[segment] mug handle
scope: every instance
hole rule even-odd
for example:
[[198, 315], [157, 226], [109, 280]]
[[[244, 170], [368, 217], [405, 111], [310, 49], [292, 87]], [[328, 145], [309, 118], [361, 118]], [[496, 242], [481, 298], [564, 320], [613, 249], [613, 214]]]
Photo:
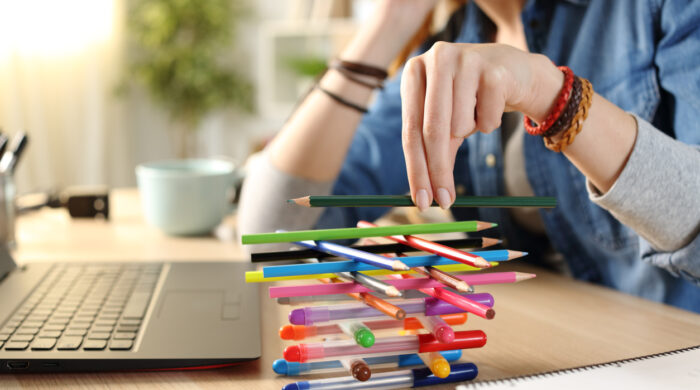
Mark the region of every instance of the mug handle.
[[242, 165], [236, 162], [233, 158], [222, 155], [217, 155], [210, 158], [225, 161], [231, 163], [233, 167], [233, 171], [230, 176], [229, 191], [229, 207], [227, 211], [227, 215], [236, 211], [243, 179], [245, 178], [245, 173]]

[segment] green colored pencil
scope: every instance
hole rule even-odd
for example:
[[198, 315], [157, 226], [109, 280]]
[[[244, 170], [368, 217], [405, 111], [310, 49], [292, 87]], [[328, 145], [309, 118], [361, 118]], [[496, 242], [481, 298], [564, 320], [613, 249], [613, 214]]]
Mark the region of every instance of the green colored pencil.
[[407, 225], [385, 226], [366, 228], [350, 228], [328, 229], [294, 231], [274, 233], [266, 233], [242, 235], [242, 244], [257, 244], [311, 240], [325, 240], [350, 239], [368, 237], [379, 237], [397, 235], [404, 235], [453, 232], [474, 232], [497, 226], [498, 224], [478, 221], [462, 221], [458, 222]]
[[[289, 203], [293, 203], [307, 207], [408, 207], [415, 206], [409, 195], [330, 195], [328, 196], [309, 196], [288, 200]], [[552, 197], [506, 196], [457, 196], [452, 207], [486, 207], [503, 208], [526, 207], [551, 208], [556, 206], [556, 198]], [[440, 205], [433, 201], [432, 206], [437, 207]]]

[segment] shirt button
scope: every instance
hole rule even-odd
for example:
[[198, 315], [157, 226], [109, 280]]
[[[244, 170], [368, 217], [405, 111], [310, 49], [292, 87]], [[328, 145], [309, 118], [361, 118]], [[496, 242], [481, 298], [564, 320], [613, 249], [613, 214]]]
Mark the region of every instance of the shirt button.
[[496, 164], [496, 158], [494, 154], [488, 154], [485, 159], [485, 162], [488, 167], [494, 167]]
[[459, 183], [456, 187], [456, 191], [457, 195], [464, 195], [466, 191], [466, 187], [464, 185], [460, 184]]

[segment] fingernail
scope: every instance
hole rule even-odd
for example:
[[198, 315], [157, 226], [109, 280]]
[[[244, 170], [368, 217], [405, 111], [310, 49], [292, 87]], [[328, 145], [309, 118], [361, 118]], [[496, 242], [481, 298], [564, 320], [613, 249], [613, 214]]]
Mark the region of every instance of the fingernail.
[[421, 189], [416, 192], [416, 206], [422, 211], [428, 208], [429, 207], [429, 203], [427, 191], [425, 189]]
[[447, 209], [451, 206], [452, 200], [450, 195], [448, 191], [444, 188], [439, 188], [437, 191], [437, 200], [441, 208], [446, 209]]

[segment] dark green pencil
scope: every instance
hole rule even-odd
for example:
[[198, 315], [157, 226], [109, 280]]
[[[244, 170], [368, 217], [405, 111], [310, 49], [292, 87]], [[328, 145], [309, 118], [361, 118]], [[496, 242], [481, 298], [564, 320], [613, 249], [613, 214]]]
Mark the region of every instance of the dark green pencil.
[[[327, 196], [309, 196], [288, 200], [288, 202], [307, 207], [410, 207], [415, 206], [409, 195], [331, 195]], [[451, 207], [483, 207], [504, 208], [527, 207], [552, 208], [556, 206], [556, 197], [500, 196], [458, 196]], [[431, 206], [436, 207], [440, 206], [434, 201]]]

